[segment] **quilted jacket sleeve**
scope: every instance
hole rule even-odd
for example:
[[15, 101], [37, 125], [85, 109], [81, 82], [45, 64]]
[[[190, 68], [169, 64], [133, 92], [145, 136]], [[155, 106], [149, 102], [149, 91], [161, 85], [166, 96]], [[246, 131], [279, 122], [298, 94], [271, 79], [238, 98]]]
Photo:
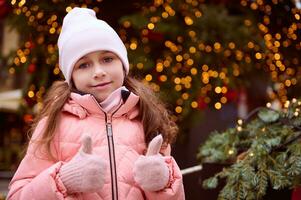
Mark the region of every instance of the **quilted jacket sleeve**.
[[176, 162], [172, 156], [165, 156], [165, 161], [167, 164], [169, 169], [170, 177], [169, 182], [165, 189], [164, 189], [160, 191], [153, 192], [149, 192], [145, 191], [146, 199], [151, 200], [159, 200], [157, 199], [164, 200], [185, 200], [185, 197], [183, 183], [182, 175], [178, 166]]
[[35, 151], [34, 148], [34, 144], [33, 140], [37, 138], [43, 129], [46, 121], [46, 119], [42, 119], [39, 123], [35, 130], [25, 156], [21, 162], [13, 178], [10, 183], [9, 187], [8, 200], [27, 199], [36, 199], [34, 200], [42, 199], [55, 200], [65, 199], [66, 195], [66, 190], [60, 179], [57, 174], [63, 162], [56, 162], [51, 161], [44, 156], [39, 150]]

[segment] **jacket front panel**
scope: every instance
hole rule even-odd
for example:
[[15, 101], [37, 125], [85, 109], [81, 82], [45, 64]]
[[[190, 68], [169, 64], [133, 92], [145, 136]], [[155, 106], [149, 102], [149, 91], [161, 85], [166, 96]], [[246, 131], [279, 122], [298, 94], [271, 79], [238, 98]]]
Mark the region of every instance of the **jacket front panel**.
[[[112, 199], [110, 169], [109, 164], [108, 143], [105, 120], [105, 115], [97, 104], [96, 106], [92, 97], [82, 96], [77, 94], [73, 94], [71, 99], [64, 107], [61, 113], [60, 120], [52, 145], [52, 149], [59, 162], [50, 161], [47, 157], [42, 149], [35, 149], [35, 140], [38, 140], [45, 125], [46, 119], [41, 120], [33, 135], [26, 155], [22, 161], [10, 185], [10, 189], [8, 199], [28, 199], [29, 194], [34, 199], [45, 199], [45, 193], [48, 199], [98, 199], [107, 200]], [[182, 178], [179, 174], [177, 165], [173, 161], [171, 165], [176, 168], [173, 176], [178, 181], [174, 181], [174, 188], [164, 190], [166, 191], [146, 193], [135, 183], [132, 172], [134, 164], [137, 158], [145, 152], [146, 146], [144, 139], [143, 125], [136, 118], [138, 114], [137, 103], [139, 99], [136, 95], [131, 94], [126, 102], [120, 108], [112, 118], [112, 124], [115, 152], [115, 158], [117, 175], [118, 193], [119, 199], [155, 199], [160, 196], [163, 199], [176, 199], [175, 196], [181, 196], [178, 199], [183, 199], [184, 192], [183, 191]], [[103, 158], [108, 165], [106, 174], [104, 187], [98, 193], [80, 193], [68, 196], [65, 188], [58, 175], [59, 170], [62, 165], [72, 159], [81, 147], [81, 139], [83, 135], [90, 135], [92, 139], [93, 153]], [[50, 185], [42, 192], [36, 188], [38, 184]]]

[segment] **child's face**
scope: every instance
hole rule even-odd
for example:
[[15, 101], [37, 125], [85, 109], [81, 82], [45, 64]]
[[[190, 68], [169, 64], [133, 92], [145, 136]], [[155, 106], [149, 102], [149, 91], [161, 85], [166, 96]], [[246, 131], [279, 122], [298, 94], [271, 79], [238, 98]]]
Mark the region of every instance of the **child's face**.
[[102, 102], [104, 100], [115, 90], [123, 85], [124, 75], [123, 66], [121, 61], [118, 56], [111, 52], [105, 51], [98, 51], [87, 54], [76, 62], [72, 74], [72, 79], [75, 85], [76, 89], [82, 92], [92, 94], [96, 98], [98, 102]]

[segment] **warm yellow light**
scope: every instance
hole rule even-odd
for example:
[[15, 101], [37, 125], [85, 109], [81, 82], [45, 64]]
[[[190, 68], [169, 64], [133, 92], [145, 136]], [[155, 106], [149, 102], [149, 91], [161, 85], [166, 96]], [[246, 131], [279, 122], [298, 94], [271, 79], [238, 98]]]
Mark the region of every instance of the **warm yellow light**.
[[178, 106], [175, 108], [175, 110], [177, 113], [181, 113], [182, 111], [182, 107]]
[[221, 44], [217, 42], [215, 43], [214, 44], [214, 48], [218, 50], [219, 49], [221, 48]]
[[148, 81], [148, 82], [152, 80], [152, 76], [153, 75], [149, 74], [145, 76], [145, 80]]
[[196, 101], [192, 101], [194, 102], [191, 102], [191, 107], [193, 108], [197, 108], [198, 107], [198, 103]]
[[28, 59], [24, 56], [20, 58], [20, 62], [22, 63], [25, 63], [27, 60]]
[[164, 43], [166, 47], [170, 47], [174, 44], [172, 42], [167, 40], [168, 41], [164, 41], [166, 42]]
[[175, 88], [176, 91], [181, 91], [182, 90], [182, 86], [180, 85], [176, 85]]
[[245, 21], [244, 19], [244, 24], [247, 26], [251, 26], [252, 25], [252, 21], [248, 19], [246, 19]]
[[72, 9], [73, 8], [69, 6], [67, 7], [66, 8], [66, 12], [70, 12]]
[[187, 93], [183, 93], [182, 96], [183, 99], [186, 100], [189, 98], [189, 94]]
[[166, 82], [167, 80], [167, 76], [165, 75], [161, 75], [159, 79], [160, 79], [161, 82]]
[[167, 12], [163, 12], [161, 15], [162, 17], [166, 19], [167, 17], [168, 19], [168, 15], [169, 16]]
[[127, 20], [123, 22], [123, 26], [126, 28], [129, 28], [131, 26], [131, 22]]
[[209, 68], [208, 65], [207, 66], [206, 64], [202, 66], [202, 70], [204, 71], [208, 71]]
[[276, 32], [275, 37], [278, 41], [279, 40], [281, 39], [281, 34], [277, 33]]
[[230, 155], [234, 154], [234, 150], [230, 149], [228, 152], [229, 156]]
[[158, 63], [156, 66], [156, 71], [158, 72], [162, 72], [163, 71], [163, 67], [162, 63]]
[[225, 97], [221, 97], [220, 101], [222, 101], [220, 102], [224, 104], [227, 103], [227, 98]]
[[34, 96], [34, 92], [32, 91], [28, 91], [28, 97], [33, 98]]
[[257, 52], [255, 55], [256, 59], [261, 59], [262, 57], [261, 53]]
[[222, 105], [220, 102], [216, 102], [218, 103], [215, 103], [215, 107], [217, 110], [221, 109]]
[[54, 34], [56, 31], [56, 29], [52, 27], [52, 28], [49, 29], [49, 32], [50, 34]]
[[219, 94], [219, 92], [220, 94], [222, 90], [221, 87], [219, 87], [219, 86], [215, 88], [215, 92]]
[[21, 0], [18, 4], [19, 7], [21, 7], [27, 2], [25, 0]]
[[176, 58], [177, 62], [181, 62], [183, 59], [184, 58], [180, 55], [177, 55]]
[[226, 76], [227, 75], [223, 72], [222, 71], [219, 75], [220, 79], [224, 79]]
[[189, 50], [190, 53], [195, 53], [196, 52], [196, 48], [194, 47], [190, 47]]
[[147, 25], [148, 29], [153, 30], [155, 26], [153, 23], [150, 23]]
[[205, 77], [205, 79], [203, 76], [202, 81], [204, 84], [208, 84], [209, 82], [209, 78]]
[[197, 69], [196, 68], [192, 68], [190, 71], [192, 75], [196, 75], [197, 73]]
[[223, 86], [222, 89], [222, 91], [221, 92], [225, 94], [225, 92], [226, 94], [228, 90], [227, 87]]
[[217, 71], [212, 71], [212, 77], [217, 78], [219, 74]]
[[180, 84], [181, 83], [181, 79], [178, 77], [177, 76], [174, 80], [175, 85], [176, 84]]
[[183, 105], [184, 102], [183, 99], [179, 98], [181, 99], [177, 99], [176, 103], [178, 104], [176, 105]]
[[287, 100], [284, 105], [285, 108], [288, 108], [290, 104], [289, 100], [288, 102]]
[[144, 66], [143, 63], [137, 63], [137, 65], [136, 65], [138, 69], [143, 69]]
[[234, 77], [235, 76], [239, 76], [240, 73], [238, 69], [234, 69], [233, 72]]
[[9, 71], [9, 74], [14, 74], [15, 72], [15, 68], [11, 67], [10, 67], [8, 71]]
[[279, 60], [280, 58], [281, 57], [279, 53], [278, 53], [274, 54], [274, 56], [275, 60]]
[[188, 32], [189, 36], [192, 37], [192, 38], [196, 36], [196, 32], [191, 30], [191, 31]]
[[212, 47], [208, 45], [206, 45], [205, 50], [207, 53], [208, 53], [212, 51]]
[[60, 69], [57, 67], [55, 67], [53, 71], [54, 74], [57, 75], [60, 73]]
[[195, 14], [196, 17], [198, 18], [202, 16], [202, 13], [200, 11], [196, 11]]
[[291, 81], [290, 80], [287, 80], [286, 79], [285, 84], [288, 88], [291, 84]]
[[187, 15], [184, 19], [185, 23], [188, 25], [192, 25], [193, 24], [193, 20], [189, 17]]
[[133, 42], [133, 43], [130, 44], [130, 48], [131, 50], [135, 50], [137, 48], [137, 44]]
[[248, 48], [252, 49], [253, 47], [254, 49], [254, 43], [252, 42], [248, 42]]
[[235, 47], [235, 43], [231, 42], [228, 44], [228, 45], [230, 49], [234, 49]]
[[17, 56], [14, 60], [14, 62], [17, 66], [18, 65], [20, 64], [20, 60]]
[[194, 61], [192, 59], [188, 59], [187, 62], [187, 64], [191, 66], [192, 64], [193, 66]]
[[278, 60], [277, 62], [276, 60], [276, 64], [279, 68], [280, 67], [282, 66], [282, 62]]

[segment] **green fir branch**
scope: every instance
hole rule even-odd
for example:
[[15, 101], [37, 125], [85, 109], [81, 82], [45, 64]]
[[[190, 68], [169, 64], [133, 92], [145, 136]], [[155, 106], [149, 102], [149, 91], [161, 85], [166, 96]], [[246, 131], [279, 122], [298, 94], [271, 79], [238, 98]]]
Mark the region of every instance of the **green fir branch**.
[[[216, 188], [219, 183], [219, 179], [225, 179], [226, 183], [220, 192], [218, 199], [235, 199], [244, 200], [263, 199], [269, 186], [275, 190], [290, 188], [300, 185], [301, 165], [301, 142], [300, 144], [301, 130], [300, 126], [301, 118], [299, 115], [301, 101], [293, 100], [288, 107], [280, 111], [278, 111], [268, 108], [260, 108], [256, 109], [244, 120], [244, 124], [240, 125], [236, 128], [231, 128], [221, 133], [217, 132], [213, 132], [205, 143], [200, 148], [197, 156], [201, 163], [216, 163], [229, 164], [220, 172], [203, 182], [203, 187], [209, 189]], [[256, 117], [249, 122], [247, 121], [257, 113]]]

